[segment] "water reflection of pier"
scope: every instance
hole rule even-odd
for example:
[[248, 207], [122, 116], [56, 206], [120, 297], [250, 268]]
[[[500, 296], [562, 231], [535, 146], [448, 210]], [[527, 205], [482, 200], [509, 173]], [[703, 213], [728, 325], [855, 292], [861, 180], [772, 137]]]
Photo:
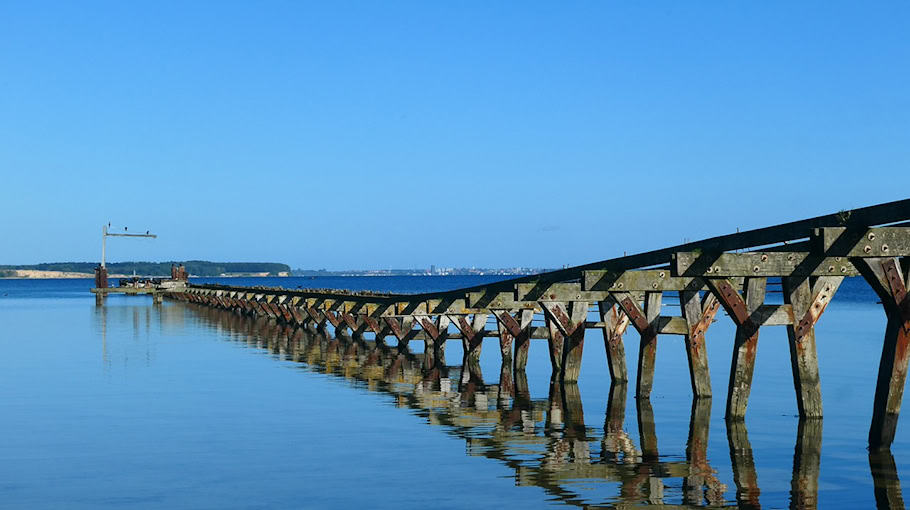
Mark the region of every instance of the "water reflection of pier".
[[[296, 362], [304, 363], [313, 370], [364, 384], [370, 390], [391, 395], [399, 407], [411, 409], [430, 424], [444, 426], [449, 434], [465, 440], [468, 454], [497, 460], [515, 471], [516, 485], [540, 487], [563, 504], [583, 507], [649, 504], [673, 507], [736, 505], [741, 508], [761, 508], [759, 483], [752, 451], [744, 421], [727, 421], [727, 435], [735, 492], [728, 501], [728, 488], [718, 478], [707, 457], [711, 399], [693, 399], [685, 460], [667, 460], [659, 454], [653, 409], [648, 399], [636, 399], [639, 445], [623, 430], [627, 390], [623, 384], [612, 386], [602, 430], [587, 426], [578, 385], [551, 383], [547, 400], [531, 400], [525, 372], [513, 370], [511, 364], [503, 364], [498, 384], [485, 385], [478, 363], [449, 367], [441, 357], [435, 358], [433, 352], [413, 354], [404, 344], [394, 347], [341, 333], [335, 338], [323, 330], [294, 327], [261, 318], [252, 318], [204, 306], [188, 305], [208, 324], [231, 333], [231, 337]], [[802, 419], [799, 424], [794, 452], [789, 508], [805, 509], [817, 507], [822, 430], [822, 419]], [[873, 450], [869, 456], [877, 508], [905, 508], [894, 460], [889, 450]], [[599, 484], [613, 493], [602, 501], [591, 501], [588, 489]]]

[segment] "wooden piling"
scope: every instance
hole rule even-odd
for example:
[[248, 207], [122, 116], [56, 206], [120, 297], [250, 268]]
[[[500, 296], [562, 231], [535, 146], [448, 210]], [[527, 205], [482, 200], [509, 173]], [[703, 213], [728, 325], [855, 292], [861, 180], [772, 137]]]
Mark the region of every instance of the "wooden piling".
[[794, 322], [787, 326], [793, 378], [800, 418], [819, 418], [823, 416], [815, 333], [815, 325], [843, 279], [843, 277], [819, 277], [812, 283], [808, 277], [787, 277], [782, 279], [785, 304], [792, 305]]
[[548, 332], [548, 346], [549, 356], [551, 363], [551, 382], [558, 380], [562, 371], [563, 353], [565, 342], [564, 336], [560, 331], [555, 321], [547, 314], [545, 314], [545, 321]]
[[613, 384], [619, 384], [628, 380], [623, 339], [623, 335], [629, 324], [629, 319], [620, 307], [614, 305], [613, 301], [599, 301], [598, 306], [600, 320], [604, 323], [603, 334], [609, 370]]
[[743, 419], [746, 411], [754, 370], [754, 365], [757, 349], [759, 326], [753, 321], [752, 316], [764, 302], [766, 286], [766, 277], [746, 278], [744, 284], [745, 299], [737, 292], [731, 282], [725, 279], [708, 280], [714, 294], [737, 325], [728, 388], [726, 411], [725, 419]]
[[[544, 310], [547, 318], [552, 340], [551, 344], [563, 341], [561, 352], [552, 351], [551, 356], [561, 356], [561, 362], [554, 366], [554, 378], [558, 375], [559, 380], [567, 382], [576, 382], [579, 376], [584, 345], [584, 335], [588, 306], [588, 302], [556, 302], [548, 301], [540, 303]], [[557, 335], [554, 335], [553, 326], [555, 328]]]
[[508, 358], [513, 361], [515, 370], [524, 370], [526, 366], [531, 333], [531, 322], [533, 318], [533, 310], [526, 309], [516, 311], [502, 310], [491, 310], [497, 321], [497, 325], [500, 336], [500, 348], [504, 360]]
[[910, 298], [907, 293], [910, 258], [863, 258], [858, 267], [863, 275], [879, 296], [886, 313], [887, 321], [873, 405], [873, 414], [869, 435], [869, 444], [872, 449], [889, 448], [894, 439], [910, 357]]
[[488, 313], [474, 313], [469, 323], [465, 315], [455, 316], [452, 321], [462, 334], [462, 338], [464, 355], [467, 365], [469, 360], [472, 365], [478, 363], [480, 358], [482, 346], [482, 342], [485, 335], [485, 328], [488, 317]]
[[719, 306], [717, 301], [713, 294], [707, 293], [703, 300], [697, 291], [680, 291], [679, 298], [683, 318], [687, 321], [688, 333], [684, 337], [689, 367], [690, 379], [693, 395], [697, 397], [710, 397], [712, 393], [705, 340], [705, 333], [712, 322]]

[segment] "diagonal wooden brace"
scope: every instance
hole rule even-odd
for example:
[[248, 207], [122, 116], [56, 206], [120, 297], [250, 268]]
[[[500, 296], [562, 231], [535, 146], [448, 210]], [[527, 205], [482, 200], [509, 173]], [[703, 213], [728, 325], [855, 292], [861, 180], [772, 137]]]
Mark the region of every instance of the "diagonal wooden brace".
[[340, 315], [335, 313], [334, 311], [326, 310], [324, 314], [333, 327], [338, 328], [342, 323], [342, 319]]
[[[794, 327], [795, 331], [796, 341], [800, 342], [810, 333], [814, 334], [813, 329], [842, 282], [844, 277], [834, 276], [824, 276], [818, 278], [812, 288], [812, 296], [811, 301], [802, 317]], [[797, 316], [798, 312], [794, 307], [794, 316]]]
[[427, 316], [418, 316], [417, 318], [420, 325], [427, 334], [431, 340], [435, 340], [439, 335], [439, 330], [431, 319]]
[[[533, 316], [533, 310], [523, 309], [521, 310], [491, 310], [496, 318], [500, 337], [500, 347], [504, 365], [509, 360], [514, 360], [514, 370], [524, 370], [526, 366], [531, 333], [530, 327]], [[512, 353], [514, 343], [514, 358]]]
[[304, 309], [307, 313], [318, 326], [322, 326], [326, 321], [326, 316], [324, 313], [312, 306], [308, 306]]
[[449, 316], [450, 320], [462, 334], [464, 355], [466, 360], [478, 361], [481, 353], [482, 343], [485, 333], [485, 325], [489, 314], [483, 313], [474, 313], [469, 324], [466, 315]]
[[615, 293], [614, 298], [628, 317], [631, 323], [639, 333], [641, 337], [639, 353], [636, 390], [638, 398], [649, 398], [653, 387], [654, 372], [656, 359], [657, 337], [657, 325], [660, 318], [662, 292], [645, 292], [645, 307], [644, 312], [630, 293]]
[[744, 279], [744, 290], [745, 298], [738, 293], [730, 281], [726, 279], [706, 279], [707, 284], [737, 326], [728, 389], [726, 415], [727, 420], [742, 420], [745, 415], [753, 377], [759, 330], [759, 325], [751, 318], [764, 302], [767, 278], [763, 277], [750, 277]]
[[423, 315], [414, 317], [426, 334], [424, 340], [425, 344], [424, 353], [434, 353], [443, 351], [445, 347], [445, 342], [447, 338], [450, 321], [448, 317], [444, 315], [437, 316], [435, 322], [430, 316]]
[[[566, 382], [577, 382], [583, 353], [585, 326], [589, 304], [583, 301], [569, 302], [542, 301], [538, 304], [543, 308], [550, 330], [551, 362], [558, 359], [559, 363], [553, 363], [553, 375]], [[556, 331], [552, 330], [555, 325]]]
[[293, 318], [294, 323], [298, 325], [303, 325], [306, 321], [306, 316], [301, 313], [301, 309], [298, 307], [291, 304], [288, 308]]
[[281, 312], [282, 316], [284, 320], [287, 324], [294, 324], [294, 318], [287, 305], [283, 304], [279, 304], [278, 307]]
[[393, 317], [383, 317], [383, 319], [389, 328], [398, 340], [400, 345], [402, 344], [407, 345], [407, 343], [414, 335], [413, 325], [415, 318], [412, 316], [407, 316], [400, 319]]

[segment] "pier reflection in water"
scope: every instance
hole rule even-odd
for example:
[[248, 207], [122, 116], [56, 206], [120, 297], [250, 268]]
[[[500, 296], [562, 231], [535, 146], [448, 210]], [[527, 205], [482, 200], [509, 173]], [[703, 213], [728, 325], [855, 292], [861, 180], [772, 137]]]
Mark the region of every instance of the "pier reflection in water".
[[[414, 353], [402, 344], [396, 347], [343, 334], [336, 337], [324, 331], [286, 326], [266, 319], [255, 319], [208, 307], [189, 304], [191, 311], [211, 326], [231, 333], [231, 337], [303, 365], [308, 369], [358, 382], [370, 390], [391, 395], [399, 407], [410, 409], [430, 424], [445, 427], [448, 434], [465, 440], [467, 455], [487, 457], [514, 469], [516, 485], [541, 487], [556, 500], [572, 506], [672, 505], [693, 506], [737, 506], [741, 508], [761, 508], [761, 490], [747, 428], [743, 421], [727, 422], [726, 431], [734, 488], [722, 483], [707, 454], [712, 399], [693, 399], [684, 461], [660, 455], [654, 413], [649, 399], [636, 399], [639, 445], [624, 431], [627, 385], [612, 385], [602, 426], [592, 427], [586, 421], [578, 385], [550, 383], [548, 399], [531, 399], [525, 372], [515, 372], [508, 363], [501, 367], [498, 384], [485, 384], [478, 363], [450, 367], [442, 355], [435, 359], [433, 353]], [[793, 455], [790, 508], [804, 509], [817, 507], [823, 420], [805, 418], [799, 422]], [[870, 452], [869, 461], [873, 482], [877, 508], [904, 508], [895, 462], [889, 450]], [[598, 501], [592, 494], [605, 494]]]

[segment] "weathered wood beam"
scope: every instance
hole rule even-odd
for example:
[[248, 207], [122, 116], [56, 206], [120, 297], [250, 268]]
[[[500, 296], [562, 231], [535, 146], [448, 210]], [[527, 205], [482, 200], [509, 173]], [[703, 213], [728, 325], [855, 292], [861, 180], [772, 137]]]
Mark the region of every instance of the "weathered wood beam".
[[516, 285], [516, 302], [536, 301], [539, 304], [543, 302], [596, 302], [607, 298], [608, 293], [603, 291], [592, 292], [582, 290], [581, 283], [532, 283], [528, 284], [520, 284]]
[[585, 271], [582, 281], [582, 289], [589, 292], [598, 291], [685, 291], [697, 291], [705, 288], [705, 283], [701, 278], [685, 277], [672, 277], [670, 268], [655, 270], [634, 270], [618, 272], [612, 271]]
[[540, 309], [535, 300], [527, 301], [520, 301], [516, 299], [516, 293], [514, 289], [509, 290], [484, 290], [466, 293], [466, 307], [476, 310], [489, 309]]
[[736, 253], [678, 252], [675, 256], [672, 272], [680, 277], [699, 277], [718, 278], [741, 277], [796, 277], [819, 276], [855, 276], [859, 274], [856, 268], [844, 257], [825, 257], [806, 252], [758, 252]]
[[910, 227], [905, 226], [896, 226], [862, 229], [839, 227], [823, 228], [815, 229], [810, 239], [810, 245], [815, 253], [823, 254], [827, 256], [854, 257], [862, 258], [871, 257], [893, 257], [910, 256]]

